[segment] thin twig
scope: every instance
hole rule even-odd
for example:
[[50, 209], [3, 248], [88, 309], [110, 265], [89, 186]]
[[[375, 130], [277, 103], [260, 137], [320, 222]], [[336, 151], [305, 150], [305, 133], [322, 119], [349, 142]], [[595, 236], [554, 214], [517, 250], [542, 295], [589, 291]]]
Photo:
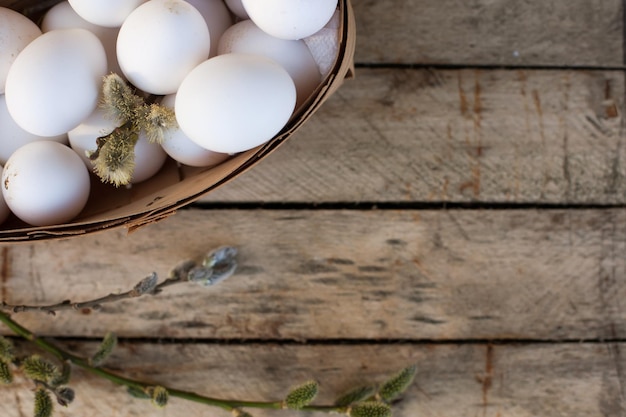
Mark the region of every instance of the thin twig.
[[[0, 308], [5, 311], [10, 313], [33, 312], [31, 311], [44, 312], [53, 315], [58, 311], [65, 310], [75, 310], [92, 309], [97, 310], [104, 304], [118, 301], [126, 299], [139, 297], [148, 294], [155, 295], [163, 290], [163, 288], [176, 284], [187, 282], [177, 278], [170, 278], [155, 286], [152, 292], [139, 292], [134, 288], [131, 290], [121, 293], [114, 293], [98, 298], [81, 302], [73, 302], [70, 300], [65, 300], [56, 304], [36, 306], [32, 305], [15, 305], [9, 304], [3, 301], [0, 304]], [[156, 273], [146, 278], [157, 277]]]
[[158, 277], [155, 272], [138, 282], [131, 290], [121, 293], [114, 293], [91, 300], [76, 302], [65, 300], [51, 305], [13, 305], [4, 301], [0, 302], [0, 310], [9, 313], [34, 312], [43, 312], [54, 316], [57, 311], [68, 310], [98, 309], [104, 304], [132, 298], [136, 298], [145, 295], [158, 295], [164, 288], [181, 283], [195, 282], [205, 286], [211, 286], [223, 281], [234, 273], [237, 265], [235, 258], [237, 253], [237, 249], [230, 247], [221, 247], [209, 253], [199, 265], [194, 261], [186, 261], [177, 266], [166, 280], [158, 284]]

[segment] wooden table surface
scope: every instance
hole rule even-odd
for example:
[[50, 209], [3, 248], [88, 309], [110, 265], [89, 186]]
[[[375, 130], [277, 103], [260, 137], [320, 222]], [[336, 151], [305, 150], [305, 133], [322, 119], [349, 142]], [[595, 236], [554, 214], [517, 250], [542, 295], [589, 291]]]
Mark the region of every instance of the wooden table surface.
[[[311, 377], [322, 382], [321, 402], [359, 382], [379, 382], [390, 372], [415, 362], [419, 369], [416, 381], [395, 408], [396, 417], [626, 416], [626, 262], [626, 134], [624, 130], [624, 2], [620, 0], [353, 0], [358, 29], [356, 78], [347, 82], [289, 142], [247, 173], [174, 216], [127, 235], [123, 229], [65, 241], [0, 247], [2, 298], [11, 303], [49, 303], [69, 298], [77, 300], [127, 289], [153, 270], [164, 276], [174, 264], [223, 244], [239, 247], [240, 272], [220, 286], [201, 291], [193, 285], [174, 288], [165, 295], [123, 302], [93, 313], [67, 312], [51, 317], [26, 313], [15, 318], [39, 334], [56, 337], [79, 352], [92, 353], [98, 338], [113, 329], [122, 340], [110, 363], [130, 375], [222, 397], [272, 399]], [[163, 411], [131, 398], [110, 383], [77, 372], [77, 400], [59, 416], [226, 416], [230, 414], [175, 400]], [[3, 417], [31, 416], [32, 396], [25, 381], [0, 390]], [[254, 410], [254, 417], [277, 415]]]

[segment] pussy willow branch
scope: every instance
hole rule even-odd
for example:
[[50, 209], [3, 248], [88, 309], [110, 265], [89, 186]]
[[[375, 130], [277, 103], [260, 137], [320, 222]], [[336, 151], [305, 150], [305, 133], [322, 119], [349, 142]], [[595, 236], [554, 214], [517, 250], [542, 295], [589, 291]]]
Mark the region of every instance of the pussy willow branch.
[[[134, 289], [121, 293], [112, 293], [106, 296], [82, 302], [74, 302], [67, 300], [54, 304], [37, 306], [31, 305], [15, 305], [9, 304], [4, 301], [0, 302], [0, 308], [5, 311], [11, 313], [30, 312], [34, 311], [43, 312], [54, 315], [57, 311], [66, 310], [98, 309], [102, 304], [114, 302], [126, 299], [139, 297], [148, 293], [140, 293]], [[185, 282], [178, 278], [169, 278], [156, 286], [154, 292], [149, 293], [153, 295], [160, 291], [164, 287]], [[156, 272], [152, 276], [156, 277]]]
[[[285, 399], [278, 401], [253, 401], [221, 399], [129, 378], [99, 366], [100, 361], [94, 359], [98, 354], [91, 358], [82, 357], [68, 351], [45, 339], [39, 337], [12, 319], [10, 312], [31, 311], [43, 311], [53, 314], [59, 310], [68, 309], [93, 308], [104, 303], [137, 297], [147, 294], [156, 295], [165, 287], [184, 282], [193, 282], [206, 287], [220, 283], [232, 275], [237, 265], [235, 258], [237, 250], [231, 247], [222, 247], [208, 254], [199, 265], [193, 261], [187, 261], [177, 266], [165, 281], [157, 283], [156, 272], [136, 284], [132, 290], [119, 294], [113, 294], [77, 304], [67, 301], [47, 306], [12, 306], [3, 302], [2, 307], [9, 312], [0, 312], [0, 322], [6, 325], [13, 333], [63, 362], [79, 367], [92, 374], [128, 389], [130, 394], [149, 397], [159, 388], [167, 394], [164, 406], [167, 402], [167, 397], [173, 397], [230, 411], [237, 417], [250, 416], [241, 409], [247, 408], [280, 410], [286, 408], [307, 411], [345, 414], [349, 416], [391, 416], [391, 409], [385, 402], [399, 391], [403, 391], [415, 374], [415, 369], [399, 374], [400, 380], [395, 377], [376, 391], [359, 389], [355, 391], [361, 396], [356, 400], [354, 393], [347, 395], [332, 405], [310, 405], [317, 392], [315, 381], [312, 388], [306, 384], [291, 392]], [[162, 406], [156, 397], [151, 397], [156, 406]], [[341, 400], [346, 397], [351, 398], [350, 401]], [[297, 391], [304, 388], [306, 391]], [[101, 349], [106, 341], [106, 336]]]
[[[103, 368], [92, 366], [88, 359], [70, 353], [45, 339], [38, 337], [30, 331], [15, 321], [7, 314], [0, 312], [0, 321], [8, 327], [14, 333], [24, 339], [56, 357], [61, 361], [67, 361], [97, 376], [101, 377], [119, 385], [143, 391], [155, 386], [145, 382], [128, 378], [117, 374]], [[192, 392], [180, 390], [161, 385], [168, 391], [170, 396], [210, 406], [218, 407], [228, 411], [243, 408], [285, 409], [283, 401], [266, 402], [231, 400], [208, 397]], [[348, 408], [329, 405], [316, 406], [310, 405], [302, 408], [303, 411], [338, 412], [344, 414]]]
[[0, 302], [0, 310], [10, 313], [30, 312], [35, 311], [55, 315], [57, 311], [67, 310], [97, 309], [104, 304], [142, 296], [147, 294], [152, 295], [160, 294], [165, 287], [191, 281], [206, 286], [211, 286], [223, 281], [233, 274], [237, 265], [235, 259], [237, 249], [230, 247], [221, 247], [209, 253], [199, 266], [193, 261], [188, 261], [181, 264], [174, 269], [169, 277], [161, 283], [157, 283], [158, 278], [155, 272], [137, 283], [131, 290], [121, 293], [112, 293], [108, 295], [87, 301], [75, 302], [68, 300], [53, 304], [37, 306], [33, 305], [12, 305], [4, 301]]

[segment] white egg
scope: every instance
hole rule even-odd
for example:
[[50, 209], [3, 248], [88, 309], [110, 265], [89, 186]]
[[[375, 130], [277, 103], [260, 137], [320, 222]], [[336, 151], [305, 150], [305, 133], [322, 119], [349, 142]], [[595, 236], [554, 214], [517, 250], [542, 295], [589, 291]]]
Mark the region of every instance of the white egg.
[[4, 7], [0, 7], [0, 94], [5, 93], [5, 85], [9, 69], [20, 52], [32, 41], [36, 38], [41, 35], [41, 31], [34, 22], [17, 12]]
[[[6, 202], [2, 193], [0, 193], [0, 224], [4, 222], [9, 216], [11, 212]], [[2, 176], [3, 168], [4, 167], [0, 166], [0, 179]]]
[[232, 17], [228, 9], [222, 0], [185, 0], [198, 10], [204, 18], [208, 27], [210, 35], [210, 57], [217, 55], [217, 45], [222, 35], [233, 23]]
[[52, 137], [44, 137], [32, 134], [26, 131], [14, 122], [8, 111], [6, 104], [6, 100], [4, 95], [0, 95], [0, 163], [4, 164], [8, 159], [17, 149], [26, 144], [31, 142], [45, 140], [50, 140], [65, 144], [67, 143], [67, 135], [65, 134]]
[[29, 143], [20, 148], [10, 157], [5, 166], [2, 176], [2, 193], [7, 205], [14, 214], [26, 223], [36, 226], [52, 225], [67, 222], [79, 214], [88, 200], [90, 188], [90, 176], [82, 161], [70, 148], [56, 142], [46, 141]]
[[242, 19], [249, 19], [249, 17], [242, 3], [242, 0], [225, 0], [225, 2], [228, 7], [233, 14]]
[[78, 15], [89, 22], [100, 26], [109, 27], [119, 27], [131, 12], [147, 0], [69, 0], [69, 2]]
[[285, 68], [295, 82], [297, 93], [297, 107], [305, 101], [321, 82], [321, 75], [315, 60], [306, 44], [301, 40], [287, 40], [274, 37], [263, 31], [250, 20], [246, 20], [237, 23], [229, 28], [223, 35], [219, 42], [218, 53], [222, 54], [235, 52], [242, 53], [258, 54], [273, 59]]
[[273, 60], [257, 55], [232, 53], [214, 57], [199, 65], [185, 78], [178, 91], [175, 103], [175, 112], [179, 126], [188, 137], [202, 147], [216, 152], [233, 153], [244, 151], [264, 143], [273, 137], [285, 126], [293, 112], [296, 100], [295, 86], [287, 71]]
[[108, 72], [113, 72], [122, 75], [121, 70], [117, 62], [116, 47], [116, 42], [119, 28], [113, 28], [96, 25], [85, 20], [77, 14], [68, 1], [64, 1], [54, 6], [45, 14], [41, 24], [41, 28], [43, 32], [48, 32], [52, 30], [63, 29], [81, 28], [86, 29], [95, 34], [101, 41], [106, 51], [108, 67]]
[[263, 30], [273, 36], [284, 39], [301, 39], [311, 35], [322, 29], [331, 18], [337, 7], [337, 0], [242, 0], [243, 5], [249, 17]]
[[[116, 122], [106, 117], [103, 111], [98, 107], [94, 112], [77, 127], [68, 132], [68, 135], [71, 148], [79, 155], [88, 169], [93, 171], [93, 164], [86, 155], [86, 151], [93, 151], [97, 148], [96, 141], [98, 137], [104, 136], [113, 131], [116, 126]], [[151, 177], [158, 172], [165, 162], [167, 155], [160, 145], [149, 142], [145, 134], [141, 133], [135, 147], [135, 165], [131, 181], [134, 185]]]
[[[206, 167], [215, 165], [229, 158], [229, 154], [214, 152], [201, 147], [187, 137], [181, 129], [176, 129], [167, 137], [162, 146], [166, 153], [175, 160], [182, 164], [197, 167]], [[174, 109], [175, 105], [176, 94], [172, 94], [164, 97], [160, 103], [162, 106]]]
[[6, 86], [6, 101], [9, 112], [16, 123], [25, 130], [38, 136], [56, 136], [67, 132], [75, 127], [93, 111], [97, 105], [102, 79], [107, 70], [106, 54], [101, 42], [95, 35], [84, 29], [65, 29], [48, 32], [35, 39], [21, 52], [9, 70]]
[[209, 57], [210, 49], [210, 35], [206, 22], [198, 10], [183, 0], [151, 0], [134, 10], [123, 23], [118, 36], [117, 45], [118, 62], [128, 80], [137, 87], [146, 92], [159, 95], [175, 93], [184, 77], [197, 65]]

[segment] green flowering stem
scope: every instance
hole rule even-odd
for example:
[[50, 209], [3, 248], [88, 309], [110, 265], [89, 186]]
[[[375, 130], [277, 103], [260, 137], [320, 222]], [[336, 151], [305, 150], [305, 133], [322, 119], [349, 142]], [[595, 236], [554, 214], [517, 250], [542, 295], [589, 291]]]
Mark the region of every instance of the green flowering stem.
[[[7, 314], [0, 312], [0, 322], [4, 324], [17, 335], [54, 356], [61, 361], [67, 361], [95, 375], [103, 378], [115, 384], [145, 392], [155, 386], [150, 384], [118, 375], [105, 369], [92, 366], [89, 360], [70, 353], [42, 338], [38, 337], [29, 330], [17, 323]], [[272, 409], [284, 409], [284, 401], [268, 402], [244, 401], [220, 399], [205, 396], [192, 392], [175, 389], [163, 386], [167, 391], [169, 396], [207, 405], [221, 408], [228, 411], [241, 408]], [[328, 405], [306, 405], [299, 410], [304, 411], [309, 411], [345, 413], [348, 408]]]

